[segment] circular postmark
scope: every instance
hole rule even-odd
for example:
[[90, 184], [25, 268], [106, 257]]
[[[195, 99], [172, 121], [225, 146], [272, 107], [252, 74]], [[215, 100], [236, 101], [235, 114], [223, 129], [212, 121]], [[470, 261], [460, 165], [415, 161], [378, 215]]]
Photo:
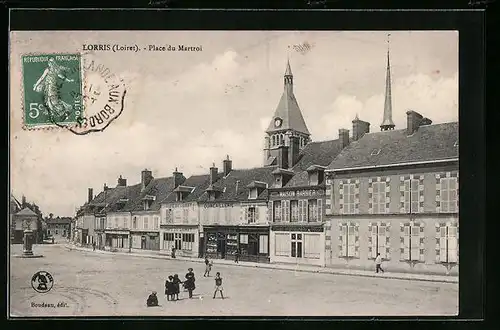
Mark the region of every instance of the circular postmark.
[[48, 292], [52, 289], [54, 282], [54, 280], [51, 274], [45, 271], [37, 271], [39, 272], [35, 273], [31, 279], [31, 285], [34, 290], [39, 293], [44, 293]]
[[76, 135], [84, 135], [93, 132], [101, 132], [122, 114], [126, 92], [124, 80], [96, 58], [93, 53], [79, 54], [53, 54], [27, 55], [23, 56], [25, 103], [24, 116], [24, 123], [26, 127], [49, 126], [55, 126], [67, 129]]

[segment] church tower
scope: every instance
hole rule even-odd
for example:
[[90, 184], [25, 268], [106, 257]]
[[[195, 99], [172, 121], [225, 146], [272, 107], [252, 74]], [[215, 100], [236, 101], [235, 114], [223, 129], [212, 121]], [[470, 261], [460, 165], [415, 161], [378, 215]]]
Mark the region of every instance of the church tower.
[[283, 93], [266, 132], [264, 150], [264, 166], [272, 166], [276, 165], [282, 168], [289, 168], [293, 167], [298, 159], [298, 154], [310, 140], [310, 134], [303, 117], [293, 91], [293, 74], [288, 60], [284, 76], [284, 89]]
[[392, 119], [392, 107], [391, 84], [391, 79], [390, 62], [389, 39], [390, 33], [387, 40], [388, 45], [387, 56], [386, 86], [385, 97], [384, 110], [384, 114], [383, 121], [380, 127], [382, 131], [393, 130], [395, 126]]

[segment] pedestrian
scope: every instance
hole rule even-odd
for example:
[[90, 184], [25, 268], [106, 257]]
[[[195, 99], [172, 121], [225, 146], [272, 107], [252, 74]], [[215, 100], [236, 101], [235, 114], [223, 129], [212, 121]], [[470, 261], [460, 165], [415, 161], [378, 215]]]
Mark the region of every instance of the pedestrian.
[[205, 266], [206, 264], [205, 272], [203, 276], [205, 277], [209, 277], [210, 272], [211, 270], [212, 264], [206, 256], [205, 259]]
[[174, 290], [173, 280], [173, 276], [171, 274], [167, 279], [165, 283], [165, 293], [167, 300], [168, 301], [173, 300]]
[[96, 247], [96, 245], [95, 241], [92, 243], [93, 251], [95, 251]]
[[175, 251], [176, 253], [176, 250], [174, 246], [172, 249], [171, 256], [172, 258], [176, 258]]
[[218, 272], [216, 273], [215, 282], [215, 289], [213, 297], [214, 300], [216, 297], [216, 293], [219, 292], [220, 292], [222, 300], [223, 298], [224, 300], [223, 291], [222, 283], [222, 279], [220, 276], [220, 272]]
[[379, 269], [383, 274], [384, 270], [381, 267], [382, 259], [379, 252], [378, 254], [377, 252], [377, 256], [375, 260], [376, 268], [376, 273], [379, 273]]
[[158, 306], [158, 303], [157, 294], [154, 290], [149, 296], [147, 300], [147, 307], [153, 307]]
[[175, 300], [179, 300], [180, 287], [180, 283], [182, 283], [183, 282], [179, 279], [178, 274], [175, 274], [173, 277], [173, 282], [174, 290]]
[[240, 254], [239, 249], [240, 248], [236, 249], [235, 254], [235, 263], [239, 263], [239, 258]]
[[184, 283], [186, 289], [188, 290], [189, 294], [189, 298], [192, 298], [192, 293], [195, 289], [195, 276], [191, 267], [190, 269], [189, 267], [188, 272], [185, 276], [186, 280]]

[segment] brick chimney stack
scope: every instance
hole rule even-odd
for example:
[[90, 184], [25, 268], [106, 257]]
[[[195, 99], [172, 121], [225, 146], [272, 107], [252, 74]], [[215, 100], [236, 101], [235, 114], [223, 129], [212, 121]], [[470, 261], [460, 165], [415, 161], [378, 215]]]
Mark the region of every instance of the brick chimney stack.
[[224, 176], [226, 177], [232, 170], [232, 162], [229, 157], [229, 155], [228, 154], [226, 158], [223, 162], [223, 168]]
[[210, 180], [211, 184], [215, 183], [217, 181], [218, 173], [218, 169], [219, 168], [215, 167], [215, 163], [214, 162], [211, 168], [210, 166]]
[[349, 130], [345, 129], [339, 129], [339, 138], [341, 145], [341, 147], [342, 149], [346, 147], [349, 143]]
[[356, 114], [356, 118], [352, 121], [353, 127], [353, 141], [356, 141], [360, 139], [364, 134], [369, 133], [370, 129], [370, 123], [365, 121], [360, 120]]
[[153, 179], [152, 172], [152, 171], [145, 169], [141, 172], [141, 186], [143, 191], [149, 184]]
[[94, 198], [93, 193], [93, 188], [88, 188], [88, 203], [90, 203], [93, 199]]
[[300, 150], [300, 141], [298, 137], [296, 136], [291, 135], [289, 138], [288, 160], [288, 162], [289, 167], [292, 167], [297, 163]]
[[123, 187], [127, 186], [127, 180], [123, 178], [122, 178], [121, 174], [118, 179], [118, 183], [117, 186], [119, 187]]
[[21, 206], [23, 209], [26, 205], [27, 203], [26, 198], [23, 194], [22, 199]]
[[410, 110], [406, 112], [407, 116], [407, 135], [411, 135], [416, 132], [421, 124], [423, 119], [422, 115], [412, 110]]
[[176, 167], [174, 173], [173, 171], [174, 184], [174, 188], [176, 188], [180, 185], [184, 183], [185, 179], [182, 172], [178, 172], [178, 170]]

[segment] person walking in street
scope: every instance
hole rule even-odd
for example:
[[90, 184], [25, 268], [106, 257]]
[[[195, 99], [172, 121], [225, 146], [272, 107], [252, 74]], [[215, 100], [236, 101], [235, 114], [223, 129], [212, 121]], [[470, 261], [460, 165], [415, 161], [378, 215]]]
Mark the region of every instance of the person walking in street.
[[189, 298], [192, 298], [192, 293], [195, 289], [195, 276], [191, 267], [190, 269], [189, 267], [188, 272], [185, 276], [186, 280], [184, 283], [185, 288], [188, 290], [189, 294]]
[[206, 256], [205, 258], [205, 266], [206, 266], [204, 275], [202, 276], [206, 277], [210, 277], [210, 275], [209, 275], [211, 270], [212, 264]]
[[215, 282], [215, 289], [213, 297], [214, 300], [216, 297], [216, 293], [219, 292], [220, 292], [222, 300], [223, 298], [224, 300], [223, 291], [222, 283], [222, 279], [220, 276], [220, 272], [218, 272], [216, 273]]
[[176, 258], [176, 250], [174, 246], [172, 249], [171, 256], [172, 258]]
[[240, 248], [236, 249], [235, 254], [235, 263], [239, 263], [239, 259], [240, 253], [239, 249]]
[[384, 271], [381, 267], [382, 259], [380, 255], [380, 253], [378, 253], [376, 259], [375, 258], [376, 269], [376, 273], [379, 273], [380, 270], [383, 274], [384, 272]]
[[95, 240], [92, 244], [93, 250], [94, 252], [96, 249], [96, 245]]
[[172, 298], [175, 294], [175, 299], [173, 300], [179, 300], [180, 287], [180, 283], [182, 283], [183, 282], [179, 279], [178, 274], [175, 274], [173, 277], [173, 288], [174, 290]]

